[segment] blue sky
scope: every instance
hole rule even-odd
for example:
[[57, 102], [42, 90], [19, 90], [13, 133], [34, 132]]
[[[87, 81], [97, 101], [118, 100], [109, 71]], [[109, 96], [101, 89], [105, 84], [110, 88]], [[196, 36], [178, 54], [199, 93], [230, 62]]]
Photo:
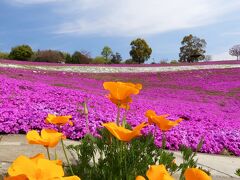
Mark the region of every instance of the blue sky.
[[134, 39], [139, 37], [145, 39], [152, 48], [153, 52], [150, 61], [158, 62], [162, 59], [172, 60], [178, 58], [179, 49], [182, 38], [190, 33], [206, 40], [207, 42], [207, 54], [212, 55], [213, 59], [218, 60], [235, 58], [228, 55], [229, 48], [236, 44], [240, 44], [240, 0], [133, 0], [34, 0], [0, 0], [0, 20], [1, 24], [0, 29], [0, 51], [10, 51], [11, 47], [21, 44], [29, 44], [34, 50], [41, 49], [52, 49], [73, 52], [77, 50], [82, 50], [89, 51], [93, 57], [100, 55], [102, 48], [106, 45], [110, 46], [114, 52], [118, 52], [122, 55], [124, 59], [129, 58], [130, 42]]

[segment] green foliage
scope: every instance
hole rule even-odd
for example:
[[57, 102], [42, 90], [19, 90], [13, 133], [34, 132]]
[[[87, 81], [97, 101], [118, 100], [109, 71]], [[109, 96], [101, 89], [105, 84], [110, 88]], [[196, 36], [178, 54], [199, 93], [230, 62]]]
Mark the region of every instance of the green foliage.
[[240, 168], [236, 170], [235, 174], [238, 176], [240, 176]]
[[65, 53], [64, 55], [65, 63], [71, 63], [72, 59], [71, 55], [69, 53]]
[[9, 57], [11, 59], [20, 60], [24, 61], [29, 60], [34, 53], [33, 54], [32, 48], [28, 45], [19, 45], [21, 46], [17, 46], [13, 48], [12, 47]]
[[62, 52], [54, 50], [41, 50], [43, 51], [38, 50], [34, 55], [32, 59], [34, 61], [39, 62], [43, 62], [60, 63], [65, 62], [64, 55]]
[[107, 62], [109, 60], [112, 54], [113, 53], [111, 48], [107, 46], [105, 46], [102, 51], [101, 54], [105, 59]]
[[140, 64], [141, 63], [143, 63], [149, 59], [151, 55], [152, 51], [152, 50], [149, 46], [144, 39], [142, 39], [138, 38], [138, 39], [132, 41], [130, 45], [131, 46], [130, 55], [132, 58], [132, 60]]
[[94, 64], [106, 64], [107, 62], [105, 58], [101, 56], [98, 56], [94, 58], [92, 62]]
[[87, 64], [91, 63], [91, 58], [83, 53], [82, 53], [78, 51], [75, 51], [77, 52], [73, 52], [75, 53], [73, 54], [70, 62], [66, 62], [68, 63], [77, 64]]
[[171, 59], [170, 64], [178, 64], [178, 61], [176, 60], [172, 60]]
[[127, 64], [136, 64], [136, 62], [131, 59], [127, 59], [127, 61], [126, 59], [124, 63]]
[[145, 175], [149, 165], [151, 165], [159, 163], [164, 164], [169, 172], [175, 172], [177, 169], [177, 165], [172, 161], [175, 159], [172, 153], [165, 151], [157, 147], [154, 143], [154, 139], [152, 135], [144, 136], [135, 139], [131, 141], [131, 143], [120, 142], [115, 138], [105, 129], [101, 129], [100, 132], [101, 138], [96, 138], [89, 135], [85, 136], [82, 140], [82, 143], [79, 145], [71, 145], [67, 148], [77, 153], [78, 159], [76, 166], [73, 165], [74, 173], [80, 177], [84, 179], [94, 180], [101, 179], [134, 179], [138, 175]]
[[168, 61], [164, 59], [162, 60], [160, 60], [160, 64], [168, 64]]
[[207, 45], [206, 41], [190, 34], [190, 35], [184, 37], [181, 43], [182, 45], [182, 47], [180, 47], [180, 52], [179, 54], [180, 60], [178, 61], [183, 62], [193, 62], [203, 60], [205, 59], [205, 54], [204, 56], [205, 51], [206, 43]]
[[9, 57], [9, 53], [4, 52], [0, 52], [0, 59], [8, 59]]
[[[134, 179], [139, 175], [145, 176], [146, 172], [148, 169], [149, 165], [159, 164], [163, 164], [171, 175], [179, 171], [181, 172], [181, 180], [184, 179], [183, 175], [186, 169], [190, 167], [197, 167], [196, 152], [194, 152], [189, 148], [183, 146], [181, 150], [183, 157], [183, 162], [178, 166], [175, 162], [175, 158], [173, 153], [158, 147], [154, 143], [154, 137], [151, 135], [142, 136], [138, 138], [133, 139], [130, 143], [122, 142], [118, 140], [113, 136], [104, 128], [99, 130], [100, 137], [94, 137], [88, 134], [81, 140], [81, 144], [77, 145], [72, 145], [68, 146], [69, 150], [77, 154], [77, 164], [72, 165], [74, 173], [75, 174], [83, 179], [95, 180], [102, 179], [107, 179], [112, 180], [123, 179], [130, 180]], [[201, 148], [203, 141], [201, 141], [198, 146], [197, 151]], [[67, 168], [68, 173], [71, 172]]]
[[[184, 180], [185, 179], [183, 175], [184, 175], [185, 170], [188, 168], [196, 168], [197, 166], [197, 161], [196, 157], [197, 153], [201, 149], [204, 142], [203, 139], [201, 139], [197, 147], [195, 153], [192, 149], [185, 146], [183, 146], [181, 147], [181, 151], [183, 158], [183, 162], [178, 166], [179, 170], [181, 170], [180, 179], [180, 180]], [[211, 174], [205, 170], [201, 168], [203, 170], [209, 174]]]
[[121, 53], [116, 52], [116, 54], [112, 54], [111, 57], [111, 59], [110, 63], [113, 64], [120, 64], [122, 60], [122, 58], [120, 54]]

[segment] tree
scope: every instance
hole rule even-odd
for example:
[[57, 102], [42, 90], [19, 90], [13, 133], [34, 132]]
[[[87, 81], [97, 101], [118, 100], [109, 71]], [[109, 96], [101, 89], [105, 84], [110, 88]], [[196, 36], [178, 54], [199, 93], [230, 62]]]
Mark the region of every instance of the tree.
[[149, 46], [144, 39], [142, 39], [138, 38], [138, 39], [132, 41], [130, 45], [131, 46], [130, 55], [132, 58], [132, 60], [140, 64], [141, 63], [143, 63], [149, 59], [151, 55], [152, 51], [152, 50]]
[[94, 58], [92, 62], [94, 64], [106, 64], [107, 62], [105, 58], [101, 56], [98, 56]]
[[33, 61], [40, 62], [44, 62], [57, 63], [61, 63], [65, 62], [64, 54], [62, 52], [54, 50], [38, 50], [35, 54], [33, 58]]
[[34, 54], [31, 47], [28, 45], [21, 45], [19, 46], [14, 47], [11, 49], [10, 56], [9, 54], [10, 59], [21, 60], [25, 61], [30, 59], [33, 54]]
[[64, 55], [65, 63], [71, 63], [72, 59], [72, 56], [68, 53], [67, 53]]
[[205, 54], [206, 41], [190, 34], [190, 35], [184, 37], [181, 43], [182, 45], [182, 47], [180, 47], [180, 51], [179, 56], [180, 58], [179, 62], [197, 62], [201, 60], [204, 60], [205, 57], [204, 52]]
[[105, 46], [102, 51], [101, 54], [105, 59], [107, 62], [109, 60], [112, 54], [113, 53], [111, 48], [107, 46]]
[[122, 60], [122, 58], [120, 54], [121, 53], [116, 52], [116, 54], [112, 54], [111, 57], [111, 64], [120, 64]]
[[205, 55], [204, 61], [206, 61], [207, 62], [212, 60], [212, 56], [210, 55]]
[[9, 57], [9, 53], [5, 52], [0, 52], [0, 59], [8, 59]]
[[91, 58], [90, 58], [78, 51], [77, 51], [75, 52], [74, 52], [73, 56], [72, 54], [71, 62], [67, 62], [69, 63], [76, 64], [87, 64], [91, 63]]
[[233, 56], [237, 56], [237, 60], [239, 60], [240, 54], [240, 44], [238, 45], [236, 45], [232, 47], [229, 51], [229, 54]]

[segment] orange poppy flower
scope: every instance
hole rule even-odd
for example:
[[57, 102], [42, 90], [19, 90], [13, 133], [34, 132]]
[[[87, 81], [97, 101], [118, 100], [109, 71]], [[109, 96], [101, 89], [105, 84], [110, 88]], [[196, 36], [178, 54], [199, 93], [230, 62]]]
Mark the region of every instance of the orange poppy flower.
[[139, 92], [142, 88], [142, 86], [141, 84], [137, 84], [120, 82], [104, 82], [103, 85], [104, 89], [108, 90], [110, 91], [110, 95], [109, 93], [108, 97], [113, 103], [122, 108], [129, 108], [128, 103], [130, 103], [132, 101], [130, 97], [131, 95], [135, 94], [135, 95], [139, 93]]
[[194, 180], [192, 179], [197, 180], [212, 180], [212, 178], [207, 174], [203, 171], [197, 168], [188, 168], [184, 173], [185, 179], [188, 180]]
[[58, 179], [79, 180], [81, 179], [76, 176], [66, 177], [62, 177], [64, 176], [64, 172], [62, 166], [53, 161], [45, 159], [43, 155], [41, 154], [40, 154], [32, 158], [29, 158], [25, 156], [19, 156], [12, 164], [9, 168], [8, 171], [9, 177], [6, 177], [7, 180], [28, 180], [26, 179], [34, 180], [47, 179], [51, 180]]
[[154, 122], [153, 123], [154, 120], [153, 119], [158, 116], [159, 117], [164, 118], [168, 117], [170, 115], [168, 114], [161, 115], [159, 116], [157, 115], [155, 111], [151, 110], [147, 110], [149, 111], [146, 111], [145, 115], [148, 119], [149, 124], [153, 124]]
[[73, 117], [71, 116], [57, 116], [53, 114], [48, 114], [48, 115], [45, 121], [47, 123], [49, 123], [62, 126], [63, 125], [67, 124], [67, 123], [72, 126], [73, 126], [73, 122], [69, 120]]
[[110, 122], [111, 123], [107, 123], [101, 124], [106, 128], [107, 128], [110, 133], [114, 136], [121, 141], [129, 142], [130, 141], [134, 138], [140, 136], [141, 136], [141, 129], [148, 125], [148, 124], [144, 122], [140, 124], [131, 130], [125, 128], [117, 125], [116, 123]]
[[[164, 165], [151, 165], [146, 174], [149, 180], [174, 180], [167, 171]], [[138, 176], [137, 175], [136, 180], [144, 180], [146, 179], [142, 176]]]
[[27, 140], [28, 140], [29, 144], [38, 144], [42, 145], [46, 147], [55, 147], [61, 139], [66, 137], [61, 133], [58, 132], [54, 130], [47, 129], [43, 129], [41, 132], [41, 137], [38, 132], [34, 130], [29, 131], [26, 136]]
[[150, 124], [154, 123], [155, 124], [163, 131], [167, 131], [176, 126], [183, 120], [180, 118], [174, 121], [169, 120], [166, 118], [170, 115], [167, 114], [163, 115], [156, 115], [155, 111], [151, 110], [148, 110], [145, 114], [146, 117], [148, 117], [148, 120]]

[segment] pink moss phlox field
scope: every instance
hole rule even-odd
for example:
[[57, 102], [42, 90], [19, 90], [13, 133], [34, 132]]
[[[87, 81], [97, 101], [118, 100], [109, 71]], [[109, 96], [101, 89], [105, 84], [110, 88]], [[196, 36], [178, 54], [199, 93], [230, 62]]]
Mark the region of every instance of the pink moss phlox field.
[[[143, 84], [143, 88], [140, 92], [140, 94], [133, 97], [133, 102], [127, 116], [127, 122], [134, 126], [143, 121], [148, 121], [144, 115], [145, 111], [149, 109], [153, 109], [159, 114], [171, 114], [170, 118], [175, 119], [180, 117], [184, 119], [179, 125], [166, 133], [168, 149], [177, 150], [183, 144], [195, 149], [201, 138], [204, 138], [204, 143], [201, 151], [209, 153], [221, 153], [226, 150], [235, 155], [240, 156], [240, 69], [207, 70], [172, 72], [159, 73], [119, 74], [85, 74], [56, 72], [36, 71], [16, 69], [10, 69], [0, 68], [0, 133], [24, 133], [31, 129], [39, 129], [52, 126], [44, 124], [44, 120], [48, 113], [55, 113], [59, 115], [73, 115], [74, 126], [65, 125], [63, 129], [64, 133], [71, 139], [79, 139], [86, 133], [85, 116], [78, 112], [83, 109], [81, 105], [85, 98], [88, 98], [90, 129], [92, 133], [96, 135], [96, 128], [101, 126], [102, 122], [114, 121], [116, 117], [116, 107], [104, 96], [108, 93], [103, 89], [102, 84], [105, 81], [128, 81]], [[161, 146], [161, 133], [158, 129], [156, 136], [156, 144]], [[144, 134], [152, 131], [154, 127], [152, 125], [144, 129]]]
[[21, 65], [46, 66], [94, 66], [115, 67], [150, 67], [169, 66], [183, 66], [202, 65], [213, 65], [218, 64], [216, 65], [223, 64], [240, 64], [240, 61], [234, 60], [215, 61], [202, 62], [186, 63], [165, 63], [147, 64], [62, 64], [58, 63], [40, 62], [21, 61], [13, 60], [8, 60], [0, 59], [0, 63], [5, 64], [16, 64]]

